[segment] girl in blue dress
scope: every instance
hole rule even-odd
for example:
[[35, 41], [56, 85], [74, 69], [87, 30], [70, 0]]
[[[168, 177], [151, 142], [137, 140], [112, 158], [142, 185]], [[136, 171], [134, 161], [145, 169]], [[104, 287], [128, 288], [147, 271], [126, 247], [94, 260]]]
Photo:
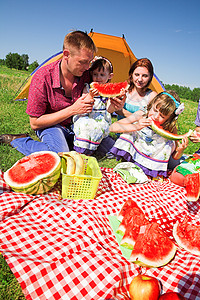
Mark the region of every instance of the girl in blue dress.
[[177, 133], [176, 123], [178, 115], [184, 110], [184, 104], [180, 104], [180, 100], [178, 96], [175, 92], [169, 91], [171, 92], [163, 92], [157, 95], [147, 106], [146, 114], [135, 116], [135, 114], [120, 120], [112, 124], [110, 127], [110, 132], [122, 133], [115, 143], [113, 147], [110, 151], [118, 160], [122, 158], [127, 161], [130, 161], [142, 168], [145, 174], [153, 177], [162, 176], [167, 176], [167, 168], [169, 159], [171, 155], [176, 160], [180, 159], [184, 151], [188, 145], [188, 138], [183, 138], [182, 142], [169, 140], [155, 133], [151, 128], [152, 119], [156, 121], [166, 130], [172, 133]]

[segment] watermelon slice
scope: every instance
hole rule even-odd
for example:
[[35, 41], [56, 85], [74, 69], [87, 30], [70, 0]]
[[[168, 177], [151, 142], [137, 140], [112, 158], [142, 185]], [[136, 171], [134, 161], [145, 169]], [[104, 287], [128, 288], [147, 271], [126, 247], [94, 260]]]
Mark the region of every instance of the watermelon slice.
[[159, 135], [169, 140], [181, 140], [185, 137], [189, 137], [193, 132], [194, 131], [190, 129], [188, 132], [182, 135], [180, 135], [174, 134], [168, 131], [163, 129], [162, 127], [157, 121], [153, 120], [152, 119], [152, 123], [151, 127], [155, 133], [156, 132]]
[[175, 245], [161, 229], [160, 229], [158, 224], [154, 222], [145, 225], [140, 227], [140, 231], [138, 236], [133, 250], [130, 257], [130, 261], [135, 263], [141, 266], [154, 267], [159, 267], [167, 264], [175, 255], [177, 249]]
[[182, 222], [177, 221], [174, 226], [173, 229], [173, 235], [177, 243], [180, 247], [193, 254], [200, 256], [200, 227], [199, 225], [189, 224], [188, 216], [186, 216]]
[[125, 230], [125, 232], [120, 244], [122, 246], [129, 249], [133, 249], [136, 242], [136, 240], [140, 231], [140, 227], [143, 225], [145, 225], [149, 224], [149, 222], [146, 218], [145, 215], [140, 209], [136, 208], [131, 208], [124, 217], [120, 226], [118, 227], [124, 226]]
[[189, 174], [185, 176], [185, 178], [184, 182], [187, 194], [187, 200], [189, 201], [193, 201], [193, 202], [198, 200], [200, 196], [200, 174], [198, 173], [192, 173], [194, 174]]
[[126, 201], [120, 210], [117, 216], [118, 220], [121, 222], [126, 213], [130, 208], [134, 207], [139, 208], [135, 201], [134, 201], [130, 199]]
[[119, 96], [122, 89], [123, 89], [127, 90], [129, 86], [127, 81], [123, 81], [125, 82], [109, 83], [104, 84], [100, 84], [97, 82], [92, 82], [90, 85], [90, 87], [98, 90], [99, 94], [100, 95], [104, 97], [114, 97]]

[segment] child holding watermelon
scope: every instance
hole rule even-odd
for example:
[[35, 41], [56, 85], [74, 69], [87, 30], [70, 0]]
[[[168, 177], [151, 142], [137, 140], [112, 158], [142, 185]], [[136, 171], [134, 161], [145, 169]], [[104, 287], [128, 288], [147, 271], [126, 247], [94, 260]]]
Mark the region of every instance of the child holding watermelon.
[[[111, 124], [111, 113], [115, 111], [116, 107], [114, 106], [112, 102], [109, 98], [98, 95], [98, 91], [92, 88], [91, 89], [87, 83], [83, 91], [83, 94], [89, 94], [85, 99], [90, 98], [92, 103], [94, 103], [92, 111], [88, 113], [76, 115], [73, 118], [73, 130], [75, 134], [74, 146], [74, 150], [80, 153], [88, 155], [92, 155], [97, 149], [100, 145], [102, 140], [109, 136], [109, 128]], [[107, 58], [101, 57], [95, 57], [91, 64], [90, 71], [91, 76], [93, 82], [97, 82], [101, 84], [104, 84], [110, 81], [113, 76], [113, 67], [111, 62]], [[110, 144], [109, 148], [113, 147], [114, 141], [111, 137], [108, 141]], [[98, 153], [100, 152], [98, 148]]]
[[[139, 116], [136, 122], [134, 114], [126, 118], [113, 123], [110, 127], [110, 132], [122, 133], [115, 143], [113, 147], [110, 151], [117, 159], [123, 159], [126, 161], [130, 161], [141, 167], [145, 174], [153, 177], [162, 176], [167, 177], [167, 172], [168, 162], [171, 155], [175, 160], [179, 160], [188, 145], [188, 137], [183, 137], [182, 142], [176, 141], [173, 140], [173, 135], [177, 133], [176, 124], [178, 116], [184, 109], [184, 105], [180, 104], [180, 100], [178, 96], [175, 92], [171, 91], [172, 92], [163, 92], [154, 97], [147, 106], [147, 112], [141, 116]], [[154, 120], [160, 124], [160, 134], [155, 133], [151, 127]], [[166, 136], [164, 138], [161, 134]]]

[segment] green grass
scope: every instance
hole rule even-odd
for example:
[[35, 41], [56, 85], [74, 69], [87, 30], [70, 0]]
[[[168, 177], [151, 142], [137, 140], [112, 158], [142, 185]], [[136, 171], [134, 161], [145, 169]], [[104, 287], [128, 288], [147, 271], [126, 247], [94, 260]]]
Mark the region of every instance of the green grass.
[[[20, 87], [29, 74], [24, 71], [20, 71], [9, 69], [4, 66], [0, 66], [0, 134], [7, 133], [28, 133], [31, 137], [36, 138], [36, 136], [29, 124], [29, 118], [25, 112], [27, 101], [14, 101], [13, 98]], [[25, 298], [18, 283], [4, 259], [2, 255], [0, 255], [0, 300], [20, 300]], [[195, 127], [194, 122], [195, 120], [198, 103], [182, 99], [185, 104], [185, 109], [184, 113], [180, 115], [178, 124], [179, 130], [178, 134], [182, 134]], [[0, 170], [5, 171], [9, 168], [19, 159], [23, 157], [17, 150], [7, 145], [0, 145]], [[113, 168], [118, 162], [114, 159], [103, 159], [98, 161], [101, 168], [102, 167]], [[194, 153], [200, 146], [200, 144], [194, 144], [189, 141], [189, 145], [185, 152], [185, 153], [190, 154]]]

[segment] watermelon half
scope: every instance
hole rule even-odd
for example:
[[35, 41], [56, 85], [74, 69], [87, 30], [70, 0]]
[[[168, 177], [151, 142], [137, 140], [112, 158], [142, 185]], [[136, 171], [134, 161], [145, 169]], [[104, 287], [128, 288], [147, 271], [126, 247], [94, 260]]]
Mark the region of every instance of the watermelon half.
[[159, 267], [167, 264], [175, 255], [177, 248], [175, 245], [164, 232], [160, 229], [158, 224], [154, 222], [145, 225], [140, 227], [140, 231], [138, 236], [133, 250], [130, 257], [130, 261], [135, 263], [141, 266], [154, 267]]
[[198, 200], [200, 196], [200, 174], [198, 173], [193, 173], [185, 176], [185, 178], [184, 182], [186, 190], [187, 196], [187, 200], [193, 202]]
[[173, 235], [177, 243], [180, 247], [193, 254], [200, 256], [200, 227], [199, 225], [189, 224], [189, 221], [187, 216], [182, 220], [184, 221], [178, 221], [174, 224], [173, 229]]
[[182, 135], [180, 135], [174, 134], [168, 131], [163, 129], [162, 127], [157, 121], [153, 120], [152, 119], [152, 123], [151, 127], [155, 133], [156, 132], [159, 135], [169, 140], [181, 140], [185, 137], [189, 137], [193, 132], [194, 131], [190, 129], [188, 132]]
[[55, 184], [60, 177], [61, 167], [61, 160], [57, 153], [50, 151], [40, 151], [24, 157], [18, 161], [9, 169], [4, 173], [4, 179], [6, 182], [15, 192], [19, 192], [27, 194], [41, 194], [49, 191]]
[[92, 82], [90, 85], [90, 87], [98, 90], [99, 94], [100, 95], [104, 97], [114, 97], [119, 96], [122, 89], [128, 89], [128, 85], [129, 86], [127, 81], [123, 81], [125, 82], [112, 83], [100, 84], [97, 82]]

